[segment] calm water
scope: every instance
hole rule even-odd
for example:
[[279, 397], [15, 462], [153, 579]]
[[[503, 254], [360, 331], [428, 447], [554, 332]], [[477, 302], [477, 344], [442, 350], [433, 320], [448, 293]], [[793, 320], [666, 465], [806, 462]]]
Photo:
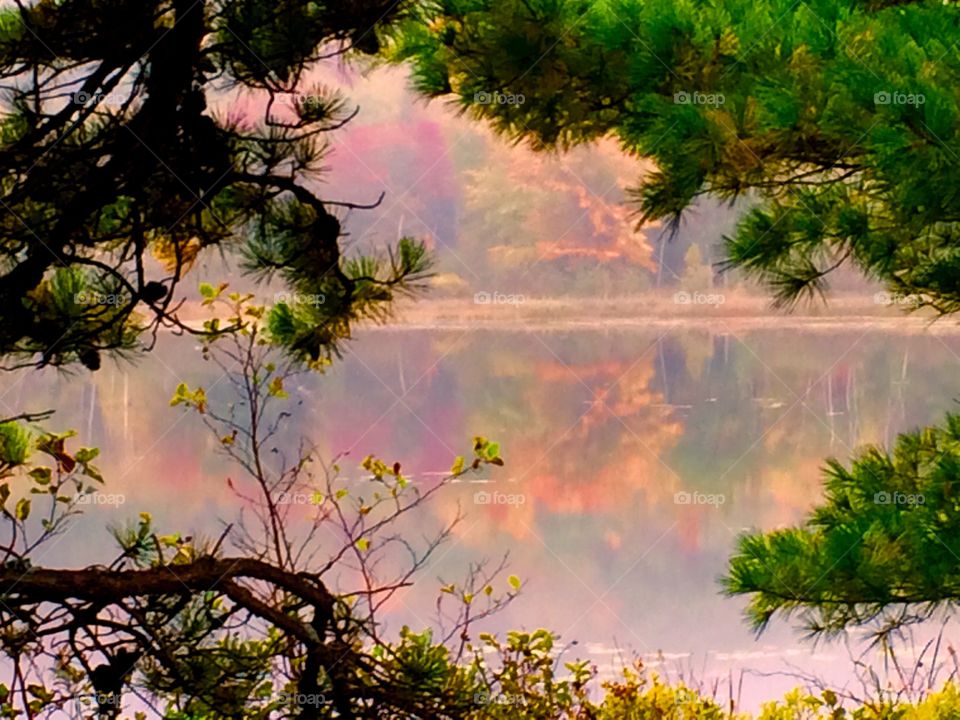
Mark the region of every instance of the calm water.
[[[451, 486], [416, 519], [420, 528], [434, 528], [461, 506], [467, 517], [417, 585], [390, 610], [392, 624], [428, 625], [439, 580], [457, 579], [468, 561], [510, 554], [511, 570], [528, 583], [521, 598], [488, 625], [488, 629], [550, 627], [578, 644], [569, 655], [591, 655], [604, 668], [620, 656], [663, 654], [672, 677], [684, 670], [706, 681], [740, 671], [774, 672], [796, 667], [840, 683], [849, 677], [846, 650], [834, 644], [813, 648], [780, 622], [757, 640], [741, 620], [743, 601], [720, 596], [717, 583], [737, 533], [748, 527], [772, 528], [798, 521], [819, 495], [819, 468], [825, 456], [845, 457], [863, 443], [888, 441], [900, 430], [938, 420], [960, 393], [960, 336], [898, 333], [858, 327], [827, 331], [792, 328], [739, 332], [732, 321], [718, 321], [715, 331], [588, 330], [542, 332], [373, 330], [361, 332], [344, 359], [323, 376], [303, 378], [291, 441], [304, 434], [318, 443], [327, 457], [350, 452], [341, 465], [349, 476], [368, 452], [400, 463], [422, 483], [449, 467], [455, 454], [469, 454], [471, 436], [480, 433], [501, 442], [506, 466], [480, 479]], [[177, 381], [210, 387], [218, 376], [187, 339], [169, 339], [137, 365], [108, 366], [95, 375], [25, 374], [6, 385], [0, 398], [11, 409], [61, 408], [53, 425], [77, 427], [88, 444], [101, 446], [108, 490], [126, 495], [124, 506], [96, 508], [41, 561], [52, 565], [102, 561], [110, 543], [102, 524], [120, 522], [147, 507], [165, 527], [216, 533], [219, 518], [232, 518], [234, 509], [224, 481], [232, 473], [195, 418], [167, 405]], [[796, 684], [790, 678], [750, 675], [744, 680], [747, 704]]]

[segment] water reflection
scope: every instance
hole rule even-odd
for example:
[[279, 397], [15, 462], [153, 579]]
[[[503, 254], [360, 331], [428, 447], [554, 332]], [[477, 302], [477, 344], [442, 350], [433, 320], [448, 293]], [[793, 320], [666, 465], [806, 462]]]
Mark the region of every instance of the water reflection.
[[[454, 579], [469, 560], [511, 553], [511, 570], [528, 582], [526, 592], [492, 627], [552, 627], [603, 663], [635, 651], [653, 658], [659, 651], [702, 676], [725, 676], [730, 666], [769, 670], [791, 664], [839, 680], [850, 666], [842, 650], [828, 646], [818, 654], [780, 625], [756, 642], [740, 619], [742, 602], [718, 596], [716, 581], [737, 533], [747, 527], [770, 528], [797, 521], [819, 495], [819, 467], [829, 454], [844, 458], [865, 442], [888, 442], [899, 430], [936, 420], [954, 404], [960, 337], [857, 329], [806, 332], [793, 328], [743, 331], [719, 321], [715, 330], [588, 330], [540, 332], [379, 330], [362, 333], [344, 360], [323, 377], [301, 377], [295, 434], [317, 441], [326, 457], [348, 453], [342, 465], [349, 476], [368, 452], [399, 462], [418, 482], [433, 483], [478, 433], [501, 441], [506, 468], [451, 486], [410, 529], [428, 533], [461, 508], [467, 513], [452, 542], [433, 562], [418, 585], [392, 607], [391, 623], [427, 624], [439, 578]], [[53, 370], [19, 375], [2, 391], [1, 402], [16, 409], [60, 408], [55, 425], [77, 427], [87, 443], [102, 446], [109, 491], [124, 494], [125, 505], [91, 508], [80, 529], [49, 549], [43, 563], [60, 564], [103, 561], [109, 537], [101, 528], [149, 508], [160, 523], [212, 534], [236, 511], [225, 481], [233, 473], [195, 419], [167, 406], [176, 382], [203, 385], [214, 399], [227, 388], [187, 339], [171, 339], [137, 365], [108, 366], [94, 376], [65, 376]], [[768, 696], [794, 683], [759, 679], [745, 692]]]

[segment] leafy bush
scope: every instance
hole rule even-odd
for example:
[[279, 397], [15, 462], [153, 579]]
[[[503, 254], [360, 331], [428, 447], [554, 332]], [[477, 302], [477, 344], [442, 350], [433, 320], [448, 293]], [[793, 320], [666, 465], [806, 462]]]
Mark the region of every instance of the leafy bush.
[[466, 672], [478, 682], [473, 698], [476, 709], [465, 716], [471, 720], [492, 719], [571, 720], [955, 720], [960, 717], [960, 688], [951, 682], [914, 703], [890, 699], [840, 697], [830, 689], [794, 689], [779, 700], [764, 703], [759, 713], [743, 712], [683, 683], [669, 684], [639, 663], [623, 670], [622, 677], [613, 681], [598, 682], [596, 667], [585, 661], [568, 662], [559, 672], [556, 649], [557, 637], [543, 629], [530, 633], [510, 632], [505, 642], [488, 635], [481, 635], [481, 645], [473, 648], [474, 658]]

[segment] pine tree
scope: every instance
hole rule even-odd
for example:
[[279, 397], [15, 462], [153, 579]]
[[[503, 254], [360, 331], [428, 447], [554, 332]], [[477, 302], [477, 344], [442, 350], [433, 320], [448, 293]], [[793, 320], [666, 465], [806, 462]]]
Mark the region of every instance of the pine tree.
[[951, 3], [844, 0], [726, 0], [720, 4], [685, 0], [444, 0], [427, 5], [390, 48], [395, 60], [413, 62], [415, 88], [429, 97], [450, 97], [462, 111], [486, 121], [510, 140], [527, 141], [537, 148], [562, 149], [605, 136], [616, 136], [624, 151], [655, 162], [657, 170], [644, 177], [633, 194], [643, 219], [658, 218], [675, 222], [700, 195], [757, 202], [726, 243], [727, 261], [766, 282], [782, 304], [825, 288], [828, 273], [845, 262], [886, 283], [892, 292], [914, 295], [943, 313], [960, 310], [960, 163], [957, 84], [960, 80], [960, 56], [951, 48], [960, 38], [960, 18]]
[[[179, 320], [177, 287], [197, 260], [215, 248], [236, 259], [257, 279], [279, 274], [293, 299], [277, 305], [272, 320], [276, 335], [294, 355], [317, 361], [336, 351], [337, 341], [349, 335], [351, 320], [382, 315], [386, 301], [422, 276], [427, 264], [423, 247], [407, 239], [388, 257], [346, 260], [341, 254], [340, 210], [356, 207], [344, 198], [322, 199], [312, 188], [321, 174], [329, 134], [348, 122], [355, 112], [335, 88], [303, 86], [304, 75], [323, 58], [360, 58], [378, 52], [379, 40], [406, 11], [406, 2], [367, 0], [347, 4], [284, 0], [171, 0], [41, 0], [0, 10], [0, 73], [5, 85], [0, 110], [0, 328], [0, 354], [26, 364], [63, 364], [78, 361], [96, 370], [102, 352], [142, 349], [162, 326], [207, 334], [237, 329], [225, 326], [201, 330]], [[266, 106], [259, 117], [242, 117], [213, 107], [230, 107], [239, 97]]]
[[775, 614], [798, 615], [810, 633], [837, 633], [849, 627], [866, 626], [882, 631], [930, 617], [935, 612], [958, 601], [960, 592], [960, 416], [948, 415], [943, 425], [900, 435], [891, 451], [873, 446], [863, 449], [848, 467], [831, 458], [825, 467], [825, 499], [809, 515], [802, 527], [742, 535], [723, 583], [728, 594], [751, 594], [747, 615], [753, 627], [762, 630]]

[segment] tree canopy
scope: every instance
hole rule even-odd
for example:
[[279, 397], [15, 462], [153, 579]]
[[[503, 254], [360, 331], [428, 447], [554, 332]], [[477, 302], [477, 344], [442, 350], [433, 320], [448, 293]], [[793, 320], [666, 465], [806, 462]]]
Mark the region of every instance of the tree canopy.
[[394, 59], [413, 63], [415, 88], [429, 97], [447, 98], [461, 111], [484, 120], [510, 140], [531, 142], [537, 148], [559, 150], [611, 134], [627, 153], [655, 161], [655, 169], [639, 181], [634, 193], [641, 219], [661, 218], [676, 223], [697, 198], [707, 194], [730, 201], [743, 199], [752, 206], [726, 244], [727, 262], [768, 283], [781, 303], [824, 288], [828, 274], [844, 262], [944, 313], [960, 309], [958, 238], [958, 139], [960, 59], [953, 46], [960, 33], [960, 19], [951, 3], [844, 0], [732, 0], [716, 3], [682, 0], [587, 2], [580, 0], [441, 0], [420, 6], [390, 50]]
[[[321, 198], [316, 189], [328, 143], [324, 138], [350, 120], [356, 111], [334, 87], [304, 87], [310, 68], [323, 60], [357, 58], [377, 52], [381, 35], [406, 12], [407, 3], [370, 0], [345, 5], [297, 0], [269, 3], [252, 0], [178, 0], [173, 2], [42, 0], [0, 10], [0, 81], [3, 85], [0, 149], [0, 354], [24, 364], [66, 364], [77, 360], [96, 370], [102, 351], [129, 351], [149, 345], [161, 325], [183, 332], [224, 332], [224, 326], [199, 330], [180, 320], [177, 285], [202, 254], [216, 247], [258, 279], [279, 274], [290, 297], [306, 300], [278, 303], [271, 317], [271, 332], [293, 354], [315, 362], [330, 355], [358, 317], [381, 317], [394, 291], [408, 289], [427, 269], [424, 247], [406, 238], [386, 257], [344, 257], [341, 212], [354, 207], [348, 190], [336, 198]], [[260, 117], [244, 116], [228, 108], [243, 97]]]

